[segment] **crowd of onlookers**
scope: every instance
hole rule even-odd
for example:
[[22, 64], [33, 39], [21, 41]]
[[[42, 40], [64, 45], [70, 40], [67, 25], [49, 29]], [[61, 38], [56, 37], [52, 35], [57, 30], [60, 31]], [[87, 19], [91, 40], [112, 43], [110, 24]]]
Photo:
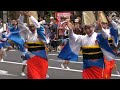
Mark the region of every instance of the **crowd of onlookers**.
[[[50, 41], [51, 42], [47, 45], [48, 47], [48, 51], [53, 51], [51, 50], [56, 51], [60, 50], [58, 47], [65, 45], [65, 44], [69, 38], [68, 39], [68, 34], [69, 34], [67, 30], [62, 27], [62, 24], [68, 17], [63, 16], [61, 17], [60, 18], [59, 24], [58, 21], [55, 17], [51, 16], [49, 19], [49, 22], [45, 22], [47, 21], [43, 18], [45, 17], [39, 17], [39, 20], [38, 20], [40, 24], [44, 26], [46, 31], [46, 36], [49, 37]], [[79, 34], [84, 34], [81, 24], [81, 18], [78, 14], [77, 16], [74, 12], [71, 12], [71, 14], [70, 18], [71, 22], [74, 24], [75, 30], [74, 28], [74, 33]]]
[[[54, 51], [58, 51], [60, 49], [57, 47], [62, 46], [64, 46], [67, 41], [68, 40], [69, 40], [68, 36], [69, 32], [64, 28], [62, 27], [62, 23], [68, 18], [64, 16], [60, 18], [60, 22], [58, 25], [57, 20], [55, 17], [50, 17], [50, 22], [45, 22], [45, 20], [43, 18], [38, 20], [40, 20], [40, 23], [44, 23], [45, 29], [46, 29], [46, 33], [50, 39], [50, 44], [48, 46], [50, 47], [49, 51], [54, 50]], [[74, 26], [74, 30], [73, 30], [75, 34], [84, 35], [85, 35], [84, 31], [82, 27], [82, 20], [81, 16], [77, 15], [73, 13], [71, 13], [70, 19]], [[118, 14], [117, 16], [117, 14], [113, 12], [113, 13], [108, 14], [107, 16], [109, 16], [118, 24], [118, 28], [119, 40], [120, 42], [120, 18]], [[96, 21], [95, 31], [98, 32], [99, 32], [99, 29]]]
[[[50, 39], [50, 44], [48, 45], [49, 51], [54, 50], [54, 51], [58, 51], [61, 49], [58, 47], [62, 46], [61, 47], [65, 45], [65, 43], [69, 40], [68, 36], [69, 32], [64, 28], [63, 29], [62, 24], [68, 17], [63, 16], [61, 17], [60, 18], [60, 22], [58, 23], [56, 18], [54, 17], [50, 17], [50, 22], [45, 22], [43, 19], [40, 21], [41, 23], [44, 22], [44, 25], [46, 30], [46, 34]], [[70, 19], [71, 21], [74, 25], [75, 29], [74, 28], [74, 33], [78, 34], [82, 34], [83, 36], [84, 32], [81, 25], [81, 17], [78, 15], [73, 14], [75, 13], [71, 13]]]
[[[46, 35], [49, 39], [50, 40], [48, 46], [47, 44], [48, 51], [59, 51], [60, 49], [58, 47], [62, 46], [60, 47], [64, 46], [67, 41], [68, 40], [69, 40], [68, 36], [69, 32], [64, 28], [63, 29], [62, 24], [68, 17], [63, 16], [61, 18], [60, 16], [60, 21], [58, 24], [58, 20], [54, 17], [53, 16], [49, 17], [49, 21], [46, 20], [45, 17], [43, 17], [39, 16], [38, 19], [39, 23], [44, 26], [46, 33]], [[76, 15], [76, 13], [72, 12], [71, 11], [70, 19], [74, 26], [74, 30], [73, 30], [75, 34], [80, 34], [78, 35], [82, 34], [80, 35], [85, 35], [84, 31], [81, 24], [82, 24], [82, 19], [80, 15]], [[111, 14], [113, 20], [119, 24], [120, 24], [120, 19], [119, 15], [117, 15], [114, 13]], [[11, 21], [13, 21], [9, 19], [7, 23], [9, 27], [11, 25]], [[2, 20], [0, 20], [0, 29], [2, 26]], [[119, 35], [120, 33], [120, 28], [118, 31]], [[96, 27], [96, 32], [98, 28], [97, 29], [97, 24]], [[119, 39], [120, 41], [120, 38]]]

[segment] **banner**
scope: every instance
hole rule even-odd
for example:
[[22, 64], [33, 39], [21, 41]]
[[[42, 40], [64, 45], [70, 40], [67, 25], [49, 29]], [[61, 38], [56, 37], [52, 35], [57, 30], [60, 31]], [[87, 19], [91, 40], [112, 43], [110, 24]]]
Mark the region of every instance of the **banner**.
[[58, 25], [60, 21], [60, 17], [62, 17], [62, 16], [70, 18], [70, 12], [57, 12], [55, 13], [55, 17], [56, 17], [58, 21], [57, 20]]

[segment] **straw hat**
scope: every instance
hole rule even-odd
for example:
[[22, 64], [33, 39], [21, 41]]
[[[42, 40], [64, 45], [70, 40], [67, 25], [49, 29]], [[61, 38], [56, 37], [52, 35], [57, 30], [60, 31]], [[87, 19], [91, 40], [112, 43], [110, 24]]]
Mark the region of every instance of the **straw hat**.
[[108, 23], [108, 21], [103, 11], [98, 11], [98, 18], [101, 23]]
[[83, 11], [82, 16], [82, 26], [87, 26], [85, 25], [89, 26], [94, 25], [96, 23], [96, 19], [94, 14], [93, 11]]
[[[29, 11], [29, 14], [30, 12], [32, 16], [37, 20], [38, 20], [38, 16], [37, 11]], [[28, 16], [27, 22], [28, 26], [33, 26], [33, 24], [29, 17]]]

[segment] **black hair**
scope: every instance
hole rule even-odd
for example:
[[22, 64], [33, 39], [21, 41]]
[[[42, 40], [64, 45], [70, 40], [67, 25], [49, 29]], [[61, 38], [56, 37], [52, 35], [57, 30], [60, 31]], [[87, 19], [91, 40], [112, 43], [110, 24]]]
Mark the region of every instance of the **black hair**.
[[5, 33], [7, 31], [2, 31], [2, 33]]
[[40, 17], [43, 19], [44, 21], [44, 17]]

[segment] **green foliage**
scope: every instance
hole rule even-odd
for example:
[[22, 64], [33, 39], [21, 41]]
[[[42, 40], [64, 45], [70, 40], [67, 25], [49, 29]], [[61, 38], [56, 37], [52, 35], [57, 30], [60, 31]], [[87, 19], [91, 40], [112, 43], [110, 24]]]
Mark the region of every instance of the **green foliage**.
[[54, 18], [54, 13], [57, 11], [47, 11], [47, 14], [45, 15], [47, 23], [48, 21], [49, 23], [49, 19], [52, 15]]

